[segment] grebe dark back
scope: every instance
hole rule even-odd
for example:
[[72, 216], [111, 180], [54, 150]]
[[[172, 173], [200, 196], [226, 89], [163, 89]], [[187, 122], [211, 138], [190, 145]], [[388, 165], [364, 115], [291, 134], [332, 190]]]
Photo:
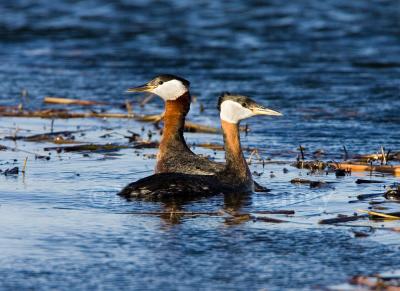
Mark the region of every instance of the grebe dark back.
[[223, 169], [212, 175], [201, 175], [178, 173], [158, 173], [148, 177], [139, 180], [126, 186], [118, 195], [130, 198], [134, 197], [149, 200], [159, 200], [173, 198], [189, 198], [209, 195], [221, 193], [248, 193], [254, 191], [254, 185], [250, 170], [244, 158], [240, 142], [239, 123], [243, 119], [258, 115], [281, 115], [279, 112], [263, 107], [247, 97], [239, 95], [233, 95], [226, 93], [219, 98], [218, 107], [220, 112], [221, 124], [224, 136], [226, 163]]

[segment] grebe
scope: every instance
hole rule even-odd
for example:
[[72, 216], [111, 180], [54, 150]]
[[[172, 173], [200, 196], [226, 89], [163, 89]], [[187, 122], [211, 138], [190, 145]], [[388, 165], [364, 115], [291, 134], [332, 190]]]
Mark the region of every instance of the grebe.
[[[155, 169], [155, 173], [175, 173], [211, 175], [224, 170], [225, 166], [224, 164], [211, 161], [207, 158], [196, 155], [188, 147], [183, 136], [185, 118], [190, 109], [191, 98], [189, 90], [190, 82], [180, 77], [168, 74], [164, 74], [156, 77], [146, 84], [135, 88], [128, 89], [127, 92], [149, 92], [157, 95], [165, 101], [164, 124], [164, 128], [157, 156], [157, 161]], [[270, 190], [254, 182], [256, 192], [266, 192]]]
[[248, 193], [254, 191], [254, 185], [251, 173], [249, 169], [243, 154], [240, 142], [239, 123], [243, 119], [258, 115], [282, 115], [279, 112], [263, 107], [247, 97], [239, 95], [232, 95], [228, 93], [224, 93], [219, 99], [218, 106], [220, 112], [221, 126], [223, 131], [225, 150], [226, 163], [223, 170], [219, 171], [212, 175], [202, 175], [178, 173], [158, 173], [148, 177], [141, 179], [126, 186], [118, 195], [128, 198], [141, 198], [147, 200], [160, 200], [172, 198], [184, 199], [221, 193]]
[[145, 85], [134, 88], [128, 89], [127, 92], [150, 92], [155, 94], [162, 98], [165, 102], [164, 123], [164, 127], [157, 156], [157, 161], [155, 169], [155, 173], [169, 173], [173, 172], [191, 174], [211, 175], [224, 169], [224, 164], [213, 162], [206, 158], [197, 155], [192, 152], [187, 145], [183, 136], [184, 128], [185, 118], [190, 109], [191, 98], [189, 90], [190, 82], [177, 76], [165, 74], [156, 77]]

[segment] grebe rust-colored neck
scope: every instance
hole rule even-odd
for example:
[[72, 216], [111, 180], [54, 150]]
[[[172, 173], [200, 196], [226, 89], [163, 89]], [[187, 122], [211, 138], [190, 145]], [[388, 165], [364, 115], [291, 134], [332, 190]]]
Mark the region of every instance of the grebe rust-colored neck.
[[226, 160], [226, 170], [242, 179], [251, 179], [251, 174], [246, 161], [243, 155], [240, 140], [239, 125], [236, 123], [231, 123], [221, 119], [221, 123], [223, 131], [224, 139], [225, 150]]
[[183, 136], [184, 126], [185, 122], [185, 118], [190, 109], [190, 105], [191, 99], [189, 92], [186, 92], [185, 94], [175, 100], [170, 100], [166, 101], [164, 116], [164, 125], [163, 134], [159, 148], [167, 146], [171, 142], [175, 140], [179, 140], [186, 145]]
[[187, 145], [184, 139], [183, 134], [184, 130], [185, 118], [190, 109], [191, 96], [189, 92], [187, 92], [175, 100], [169, 100], [165, 102], [165, 110], [163, 119], [164, 123], [163, 134], [160, 142], [159, 151], [157, 157], [156, 172], [162, 172], [163, 166], [163, 159], [171, 155], [176, 155], [180, 153], [178, 152], [184, 151], [191, 152]]

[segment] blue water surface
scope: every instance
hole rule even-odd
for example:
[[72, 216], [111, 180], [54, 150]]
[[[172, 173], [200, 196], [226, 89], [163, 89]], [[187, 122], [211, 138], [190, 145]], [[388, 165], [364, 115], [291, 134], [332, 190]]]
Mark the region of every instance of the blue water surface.
[[[18, 0], [0, 2], [0, 106], [22, 104], [29, 109], [47, 108], [41, 101], [46, 95], [121, 103], [131, 99], [136, 113], [160, 113], [164, 104], [158, 99], [144, 108], [137, 106], [142, 97], [124, 94], [127, 88], [141, 84], [160, 73], [177, 74], [191, 81], [192, 94], [197, 100], [188, 116], [190, 120], [209, 125], [218, 125], [216, 102], [221, 91], [242, 93], [285, 114], [282, 118], [255, 118], [248, 121], [251, 132], [241, 140], [246, 147], [258, 147], [264, 157], [292, 161], [296, 158], [299, 144], [305, 146], [307, 158], [317, 149], [324, 149], [326, 159], [341, 160], [344, 145], [351, 154], [378, 152], [382, 146], [393, 151], [399, 150], [400, 62], [400, 1], [347, 1], [343, 0], [269, 1], [152, 1], [104, 0], [77, 1]], [[334, 188], [316, 190], [290, 184], [290, 179], [307, 174], [287, 165], [251, 164], [251, 170], [264, 173], [256, 180], [272, 189], [271, 195], [256, 194], [238, 199], [218, 197], [175, 205], [125, 201], [114, 195], [127, 183], [152, 173], [155, 161], [142, 155], [156, 153], [155, 149], [140, 151], [140, 157], [130, 148], [114, 154], [52, 153], [49, 161], [39, 159], [21, 150], [45, 154], [43, 148], [54, 144], [4, 140], [6, 136], [15, 134], [26, 135], [49, 131], [51, 121], [43, 119], [4, 118], [0, 119], [0, 143], [19, 151], [0, 151], [0, 169], [22, 166], [25, 156], [29, 157], [26, 175], [14, 177], [0, 175], [0, 290], [136, 289], [173, 290], [195, 289], [216, 290], [293, 290], [318, 288], [347, 281], [350, 276], [397, 269], [400, 263], [398, 235], [384, 230], [372, 233], [366, 238], [355, 238], [352, 228], [320, 226], [317, 220], [368, 208], [368, 204], [348, 204], [356, 194], [384, 191], [381, 184], [358, 186], [353, 181], [368, 174], [358, 174], [340, 179], [322, 174], [316, 178], [338, 182]], [[293, 217], [275, 216], [292, 222], [279, 224], [251, 221], [234, 225], [226, 222], [223, 216], [186, 216], [179, 219], [131, 213], [147, 211], [164, 211], [172, 208], [187, 211], [216, 211], [233, 209], [249, 213], [270, 209], [292, 209], [297, 212]], [[84, 141], [103, 142], [101, 134], [114, 132], [113, 141], [123, 142], [128, 129], [139, 133], [145, 125], [144, 135], [152, 126], [134, 121], [77, 119], [54, 121], [55, 130], [90, 129], [86, 136], [75, 137]], [[186, 134], [189, 143], [222, 142], [220, 135]], [[195, 148], [196, 152], [224, 160], [221, 152]], [[398, 181], [394, 176], [381, 177], [387, 184]], [[379, 223], [363, 221], [356, 223], [380, 227]], [[396, 226], [396, 222], [388, 222], [387, 227]], [[289, 173], [283, 173], [282, 167], [288, 167]]]

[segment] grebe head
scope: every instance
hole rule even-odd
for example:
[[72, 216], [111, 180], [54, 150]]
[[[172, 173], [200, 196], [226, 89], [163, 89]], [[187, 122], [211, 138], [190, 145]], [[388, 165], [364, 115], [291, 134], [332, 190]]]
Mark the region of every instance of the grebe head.
[[174, 75], [164, 74], [156, 77], [150, 81], [146, 84], [138, 87], [128, 89], [127, 92], [149, 92], [157, 95], [165, 101], [171, 100], [175, 100], [186, 93], [189, 89], [190, 82], [180, 77]]
[[233, 95], [229, 93], [224, 93], [220, 96], [218, 104], [218, 108], [220, 112], [220, 118], [225, 121], [234, 124], [238, 123], [242, 120], [253, 116], [260, 115], [268, 115], [281, 116], [281, 113], [265, 107], [256, 103], [256, 102], [249, 98], [245, 96], [239, 95]]

